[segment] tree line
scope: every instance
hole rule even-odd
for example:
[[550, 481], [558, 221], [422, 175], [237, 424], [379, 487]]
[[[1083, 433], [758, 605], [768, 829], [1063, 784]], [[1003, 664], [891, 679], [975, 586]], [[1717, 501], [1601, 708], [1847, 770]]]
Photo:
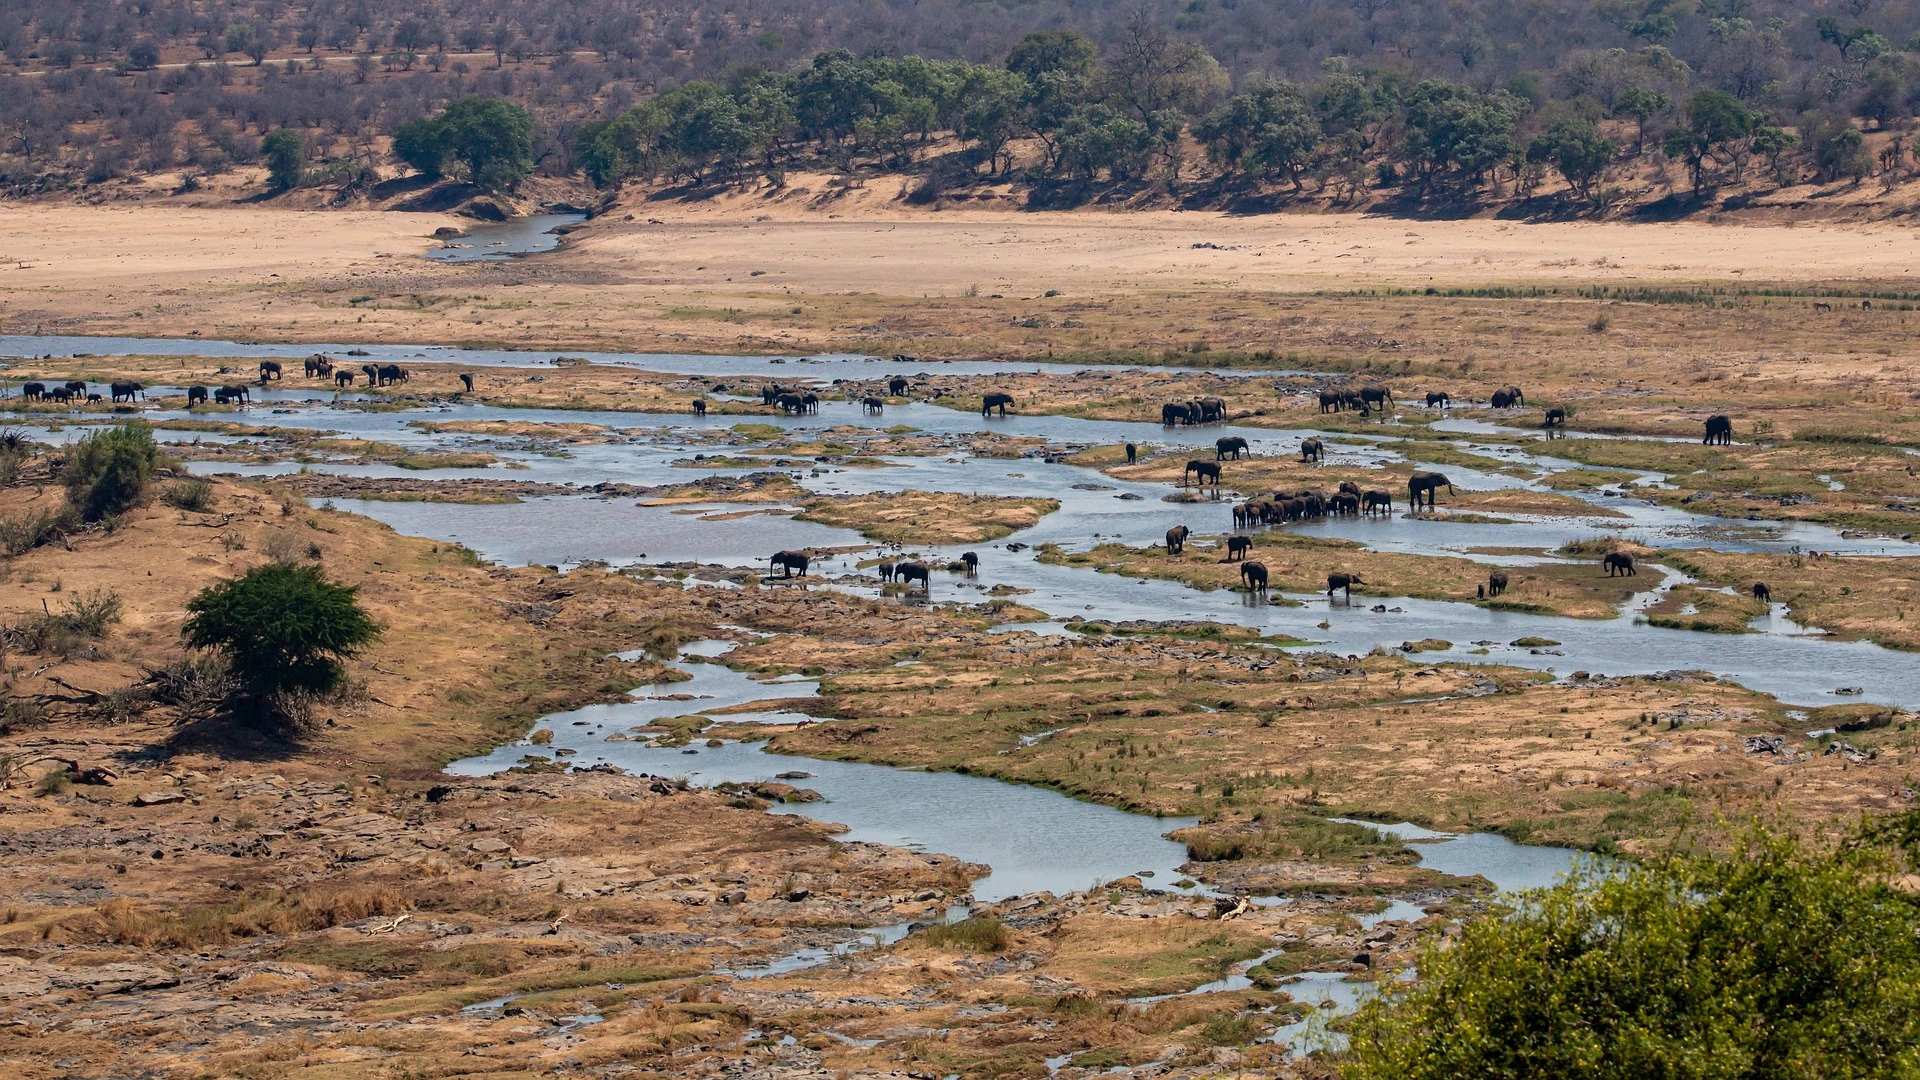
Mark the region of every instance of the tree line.
[[[951, 0], [925, 0], [904, 23], [895, 6], [828, 2], [811, 19], [772, 0], [733, 7], [621, 8], [585, 0], [396, 4], [381, 0], [205, 5], [149, 0], [29, 0], [0, 11], [0, 51], [9, 69], [0, 109], [0, 184], [16, 195], [177, 168], [186, 180], [238, 165], [269, 163], [276, 186], [318, 182], [350, 196], [372, 186], [395, 158], [430, 176], [451, 174], [506, 188], [534, 169], [611, 186], [635, 179], [728, 179], [807, 166], [923, 171], [926, 196], [975, 177], [1033, 182], [1140, 182], [1357, 200], [1387, 192], [1425, 199], [1528, 195], [1550, 181], [1603, 210], [1625, 194], [1609, 175], [1623, 164], [1669, 163], [1691, 191], [1762, 174], [1790, 181], [1906, 177], [1913, 164], [1904, 132], [1920, 102], [1920, 1], [1848, 0], [1828, 12], [1760, 0], [1560, 0], [1529, 5], [1421, 0], [1209, 0], [1099, 12], [1035, 5], [1020, 18]], [[417, 139], [451, 103], [503, 98], [525, 109], [505, 165], [483, 178], [448, 140], [426, 149]], [[929, 153], [949, 136], [963, 147], [959, 155]]]

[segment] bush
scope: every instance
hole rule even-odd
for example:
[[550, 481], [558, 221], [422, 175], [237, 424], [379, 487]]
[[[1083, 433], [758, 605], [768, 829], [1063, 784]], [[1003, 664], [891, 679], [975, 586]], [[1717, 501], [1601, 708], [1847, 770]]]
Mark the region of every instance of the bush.
[[128, 424], [90, 434], [73, 445], [61, 476], [70, 503], [85, 522], [97, 522], [133, 507], [141, 501], [158, 459], [157, 447], [149, 429], [143, 425]]
[[1647, 1077], [1748, 1078], [1913, 1076], [1920, 1067], [1920, 898], [1890, 885], [1909, 866], [1920, 819], [1908, 814], [1889, 828], [1861, 830], [1850, 843], [1815, 851], [1788, 832], [1751, 826], [1729, 852], [1711, 855], [1675, 853], [1630, 866], [1590, 866], [1557, 887], [1528, 894], [1505, 916], [1474, 921], [1452, 948], [1427, 947], [1418, 958], [1419, 980], [1410, 989], [1369, 1001], [1355, 1017], [1347, 1080], [1435, 1080], [1487, 1076], [1605, 1080]]
[[56, 510], [45, 510], [28, 514], [20, 518], [0, 519], [0, 552], [8, 556], [17, 556], [50, 541], [60, 534], [79, 526], [78, 516], [70, 506]]
[[270, 186], [276, 190], [287, 190], [297, 186], [301, 181], [306, 155], [304, 141], [300, 132], [282, 127], [266, 135], [262, 141], [261, 148], [267, 164]]
[[354, 656], [380, 632], [358, 603], [356, 589], [327, 581], [318, 567], [269, 562], [240, 578], [205, 589], [189, 603], [183, 634], [191, 648], [214, 650], [223, 656], [240, 690], [260, 706], [288, 695], [319, 694], [333, 690], [343, 682], [342, 660]]
[[943, 923], [928, 927], [924, 932], [924, 941], [933, 947], [983, 952], [1003, 952], [1012, 945], [1012, 934], [1000, 920], [991, 916], [970, 917], [955, 923]]
[[212, 483], [201, 479], [191, 479], [168, 487], [161, 497], [169, 505], [182, 510], [194, 512], [209, 512], [214, 504], [214, 491]]
[[90, 650], [90, 641], [104, 638], [112, 626], [120, 621], [124, 603], [119, 594], [108, 589], [95, 589], [85, 593], [72, 595], [59, 611], [32, 616], [16, 628], [18, 646], [29, 653], [45, 653], [66, 656]]

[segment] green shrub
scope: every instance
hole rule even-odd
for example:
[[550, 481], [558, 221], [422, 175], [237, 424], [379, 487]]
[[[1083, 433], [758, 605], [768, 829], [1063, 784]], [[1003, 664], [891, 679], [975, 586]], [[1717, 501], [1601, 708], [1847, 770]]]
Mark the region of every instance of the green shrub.
[[1507, 914], [1470, 923], [1453, 947], [1429, 946], [1418, 956], [1419, 979], [1409, 989], [1369, 1001], [1355, 1016], [1345, 1080], [1453, 1080], [1466, 1077], [1614, 1080], [1655, 1076], [1710, 1080], [1915, 1076], [1920, 1068], [1920, 898], [1888, 884], [1910, 867], [1920, 819], [1908, 814], [1883, 830], [1862, 829], [1849, 843], [1817, 851], [1787, 832], [1752, 826], [1724, 854], [1668, 854], [1631, 865], [1585, 868], [1557, 887], [1528, 894]]
[[194, 512], [206, 512], [211, 510], [214, 504], [214, 490], [212, 484], [202, 479], [191, 479], [170, 486], [162, 493], [162, 499], [169, 505], [182, 510]]
[[18, 556], [52, 540], [61, 533], [79, 527], [78, 515], [69, 506], [55, 510], [44, 510], [16, 518], [0, 519], [0, 552], [8, 556]]
[[99, 522], [137, 505], [143, 497], [158, 458], [157, 447], [150, 431], [145, 425], [127, 424], [93, 433], [73, 444], [61, 476], [70, 503], [85, 522]]
[[937, 924], [924, 930], [924, 940], [933, 947], [993, 953], [1003, 952], [1012, 945], [1012, 934], [1000, 920], [991, 916], [981, 916], [964, 919], [958, 922]]
[[353, 656], [379, 635], [379, 630], [357, 601], [357, 589], [327, 581], [318, 567], [271, 563], [257, 567], [242, 577], [207, 588], [189, 602], [183, 634], [190, 647], [220, 652], [240, 690], [260, 705], [287, 695], [318, 694], [333, 690], [343, 682], [342, 660]]
[[31, 616], [17, 628], [20, 646], [26, 652], [68, 656], [90, 649], [90, 642], [105, 637], [112, 626], [119, 623], [125, 604], [118, 593], [102, 588], [70, 596], [60, 610]]

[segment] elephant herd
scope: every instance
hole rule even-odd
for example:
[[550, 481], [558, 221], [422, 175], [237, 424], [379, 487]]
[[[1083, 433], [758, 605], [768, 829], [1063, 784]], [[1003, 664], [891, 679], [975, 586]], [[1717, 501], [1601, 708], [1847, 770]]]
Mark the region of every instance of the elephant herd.
[[[56, 402], [68, 405], [98, 403], [106, 400], [85, 381], [73, 380], [57, 386], [39, 382], [27, 382], [21, 388], [21, 396], [25, 401]], [[112, 403], [132, 402], [145, 396], [145, 387], [140, 382], [110, 382], [109, 389]]]
[[[877, 575], [883, 583], [901, 583], [911, 592], [917, 586], [922, 593], [930, 592], [932, 568], [920, 560], [882, 560], [875, 567]], [[770, 558], [770, 570], [780, 569], [782, 581], [797, 576], [804, 578], [814, 558], [806, 552], [785, 550], [773, 554]], [[980, 559], [976, 552], [968, 551], [961, 555], [954, 569], [963, 570], [968, 578], [977, 577]]]
[[1222, 422], [1227, 419], [1227, 408], [1225, 400], [1216, 396], [1208, 396], [1181, 402], [1166, 403], [1162, 408], [1161, 421], [1163, 426], [1193, 425]]
[[[1384, 410], [1386, 406], [1394, 403], [1390, 388], [1383, 385], [1368, 385], [1357, 388], [1346, 388], [1320, 391], [1319, 396], [1320, 410], [1322, 414], [1353, 410], [1366, 416], [1376, 409]], [[1429, 403], [1432, 403], [1433, 395], [1429, 395]]]

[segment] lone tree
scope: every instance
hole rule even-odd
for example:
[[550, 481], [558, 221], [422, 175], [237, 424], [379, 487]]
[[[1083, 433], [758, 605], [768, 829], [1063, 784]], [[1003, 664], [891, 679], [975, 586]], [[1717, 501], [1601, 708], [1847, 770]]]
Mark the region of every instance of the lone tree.
[[144, 495], [158, 459], [157, 447], [151, 433], [144, 425], [127, 424], [88, 435], [73, 445], [60, 477], [71, 505], [84, 521], [97, 522], [118, 514], [138, 504]]
[[302, 177], [305, 154], [304, 141], [300, 132], [285, 127], [269, 132], [262, 141], [261, 148], [268, 168], [270, 185], [276, 190], [283, 191], [298, 186]]
[[220, 652], [257, 715], [276, 707], [293, 716], [300, 697], [325, 693], [338, 687], [345, 677], [341, 661], [356, 655], [381, 633], [358, 603], [356, 588], [327, 581], [318, 567], [271, 563], [254, 568], [244, 576], [206, 589], [189, 602], [183, 635], [190, 647]]

